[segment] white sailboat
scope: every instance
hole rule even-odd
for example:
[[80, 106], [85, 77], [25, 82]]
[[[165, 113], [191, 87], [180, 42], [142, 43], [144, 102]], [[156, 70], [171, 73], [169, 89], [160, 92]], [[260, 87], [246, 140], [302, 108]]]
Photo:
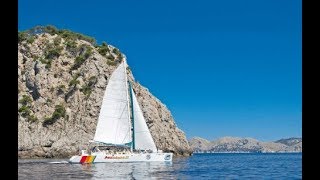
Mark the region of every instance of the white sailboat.
[[93, 141], [90, 142], [97, 144], [88, 154], [85, 149], [81, 151], [81, 155], [72, 156], [68, 161], [72, 163], [92, 163], [115, 162], [126, 162], [149, 161], [172, 161], [173, 153], [164, 153], [160, 150], [158, 150], [151, 135], [142, 112], [140, 108], [134, 92], [131, 86], [130, 82], [128, 82], [126, 69], [127, 67], [125, 57], [123, 61], [112, 74], [107, 85], [103, 99], [96, 130]]

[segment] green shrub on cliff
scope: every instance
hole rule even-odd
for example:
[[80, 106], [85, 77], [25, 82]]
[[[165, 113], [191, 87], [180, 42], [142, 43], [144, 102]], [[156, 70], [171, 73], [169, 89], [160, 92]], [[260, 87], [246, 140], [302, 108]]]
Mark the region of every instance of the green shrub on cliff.
[[28, 36], [29, 35], [25, 32], [18, 32], [18, 43], [22, 43], [20, 42], [27, 40]]
[[56, 46], [60, 45], [62, 38], [59, 36], [57, 36], [54, 40], [54, 45]]
[[35, 41], [35, 37], [33, 36], [29, 36], [26, 41], [27, 41], [27, 43], [31, 44]]
[[88, 83], [83, 85], [80, 90], [85, 95], [88, 97], [89, 97], [92, 92], [92, 89], [94, 85], [95, 85], [97, 81], [97, 77], [95, 76], [91, 76], [88, 81]]
[[97, 81], [97, 77], [96, 76], [91, 76], [89, 79], [89, 81], [88, 85], [90, 86], [94, 85]]
[[77, 47], [75, 40], [66, 40], [65, 44], [67, 49], [73, 49]]
[[35, 39], [34, 35], [31, 34], [26, 31], [22, 31], [24, 32], [18, 32], [18, 43], [22, 43], [20, 42], [25, 41], [29, 44], [32, 44], [33, 43]]
[[27, 105], [31, 103], [32, 101], [31, 97], [27, 95], [23, 95], [22, 99], [19, 100], [19, 104], [20, 102], [21, 104], [26, 106]]
[[51, 116], [52, 117], [46, 117], [44, 121], [43, 122], [43, 126], [45, 126], [45, 127], [49, 125], [51, 125], [56, 122], [59, 118], [64, 117], [65, 117], [66, 113], [65, 107], [62, 105], [56, 105], [55, 108], [55, 110]]
[[47, 25], [47, 26], [42, 27], [44, 26], [38, 26], [38, 29], [42, 29], [43, 27], [43, 31], [52, 35], [57, 34], [59, 32], [57, 28], [55, 26], [51, 25]]
[[46, 64], [45, 67], [45, 68], [50, 69], [51, 68], [51, 64], [52, 60], [51, 59], [47, 60], [43, 58], [40, 58], [39, 60], [42, 64]]
[[117, 55], [121, 54], [120, 53], [120, 52], [118, 48], [114, 48], [112, 52]]
[[66, 112], [66, 111], [63, 105], [56, 105], [55, 108], [55, 110], [53, 114], [52, 113], [52, 118], [56, 118], [57, 119], [61, 117], [64, 117]]
[[55, 46], [57, 47], [48, 48], [46, 49], [45, 58], [47, 59], [51, 59], [58, 58], [60, 56], [61, 52], [63, 49], [63, 47], [59, 46]]
[[80, 81], [76, 79], [81, 75], [78, 73], [74, 75], [72, 80], [69, 82], [69, 86], [75, 86], [75, 85], [80, 83]]
[[115, 66], [117, 63], [114, 61], [108, 59], [107, 62], [107, 64], [111, 66]]
[[77, 57], [76, 56], [75, 63], [71, 68], [71, 70], [74, 70], [80, 67], [85, 61], [87, 59], [93, 54], [92, 47], [91, 47], [87, 45], [82, 45], [79, 49], [80, 53], [81, 52], [83, 53], [81, 54]]
[[32, 113], [31, 108], [30, 110], [32, 100], [30, 96], [26, 95], [23, 95], [22, 99], [19, 100], [19, 103], [23, 104], [22, 105], [18, 110], [18, 111], [22, 117], [26, 118], [26, 121], [30, 122], [34, 123], [32, 122], [36, 122], [39, 120], [33, 115], [30, 114]]
[[99, 54], [103, 55], [101, 56], [106, 56], [106, 55], [109, 51], [109, 50], [108, 46], [106, 42], [102, 42], [102, 45], [100, 46], [98, 46], [98, 50]]
[[88, 85], [86, 84], [82, 86], [80, 90], [82, 93], [83, 91], [83, 94], [87, 96], [88, 97], [89, 97], [92, 91], [92, 88]]
[[18, 109], [18, 111], [21, 115], [22, 117], [26, 117], [30, 115], [31, 111], [29, 106], [24, 105]]
[[69, 86], [75, 86], [75, 85], [80, 83], [80, 81], [76, 79], [72, 79], [69, 83]]
[[37, 122], [38, 122], [38, 118], [37, 117], [33, 115], [30, 115], [27, 117], [27, 121], [32, 123]]

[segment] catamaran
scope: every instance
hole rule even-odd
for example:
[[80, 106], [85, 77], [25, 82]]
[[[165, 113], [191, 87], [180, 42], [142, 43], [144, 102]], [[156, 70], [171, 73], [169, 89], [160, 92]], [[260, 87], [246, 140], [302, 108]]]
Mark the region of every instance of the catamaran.
[[172, 161], [173, 153], [165, 153], [158, 149], [157, 148], [152, 137], [134, 92], [131, 84], [128, 80], [127, 73], [127, 67], [126, 58], [124, 58], [120, 65], [115, 69], [110, 78], [106, 88], [101, 107], [97, 125], [94, 137], [89, 143], [97, 144], [87, 152], [87, 150], [82, 150], [80, 155], [72, 156], [69, 160], [70, 163], [96, 163], [119, 162], [157, 161]]

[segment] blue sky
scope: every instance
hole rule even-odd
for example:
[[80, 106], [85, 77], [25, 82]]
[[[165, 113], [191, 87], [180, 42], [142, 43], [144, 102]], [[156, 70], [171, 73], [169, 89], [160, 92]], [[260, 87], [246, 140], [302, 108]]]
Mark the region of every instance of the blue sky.
[[166, 0], [158, 1], [143, 0], [139, 1], [110, 1], [106, 0], [76, 1], [51, 0], [46, 1], [36, 0], [18, 0], [18, 30], [25, 30], [38, 25], [53, 25], [59, 28], [68, 29], [88, 35], [96, 38], [99, 44], [104, 41], [117, 47], [125, 54], [136, 79], [162, 101], [170, 109], [177, 124], [186, 134], [188, 138], [199, 136], [210, 140], [224, 136], [252, 137], [261, 140], [274, 140], [285, 137], [301, 137], [302, 131], [302, 80], [301, 66], [302, 62], [301, 43], [301, 0], [239, 0], [209, 1], [202, 0], [194, 1], [170, 1]]

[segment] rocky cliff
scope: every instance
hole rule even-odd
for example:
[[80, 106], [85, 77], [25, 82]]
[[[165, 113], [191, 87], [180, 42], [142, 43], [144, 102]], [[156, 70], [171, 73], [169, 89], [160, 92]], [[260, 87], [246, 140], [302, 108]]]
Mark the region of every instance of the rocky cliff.
[[295, 138], [283, 139], [273, 142], [262, 142], [252, 138], [227, 137], [220, 138], [211, 142], [203, 138], [195, 137], [190, 140], [189, 143], [192, 149], [196, 152], [302, 152], [302, 138]]
[[[66, 158], [78, 153], [80, 149], [85, 148], [93, 138], [105, 88], [112, 73], [125, 56], [118, 49], [105, 43], [97, 45], [94, 39], [68, 30], [59, 30], [51, 26], [37, 27], [30, 30], [18, 33], [18, 154], [19, 158], [28, 158], [43, 157], [47, 158], [60, 157]], [[135, 81], [132, 73], [128, 67], [128, 75], [133, 84], [134, 89], [152, 135], [158, 148], [168, 152], [173, 152], [177, 155], [190, 155], [191, 151], [184, 133], [177, 126], [168, 108], [149, 92], [147, 88]], [[127, 62], [130, 66], [130, 58]]]

